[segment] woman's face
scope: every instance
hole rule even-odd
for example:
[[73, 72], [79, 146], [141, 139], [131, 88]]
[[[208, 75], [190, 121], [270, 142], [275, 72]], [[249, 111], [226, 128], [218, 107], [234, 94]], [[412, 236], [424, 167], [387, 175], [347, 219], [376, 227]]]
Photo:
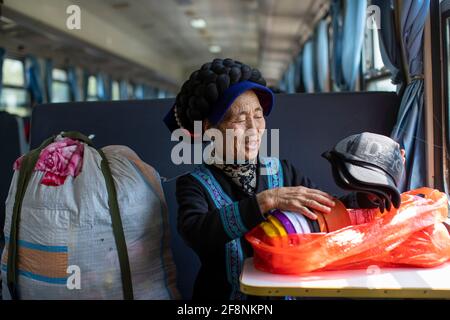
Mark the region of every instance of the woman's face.
[[251, 160], [256, 159], [261, 142], [261, 138], [265, 129], [265, 121], [261, 105], [257, 96], [253, 91], [249, 90], [240, 95], [233, 103], [217, 127], [222, 133], [224, 141], [224, 145], [223, 149], [226, 153], [222, 160], [233, 159], [234, 161]]

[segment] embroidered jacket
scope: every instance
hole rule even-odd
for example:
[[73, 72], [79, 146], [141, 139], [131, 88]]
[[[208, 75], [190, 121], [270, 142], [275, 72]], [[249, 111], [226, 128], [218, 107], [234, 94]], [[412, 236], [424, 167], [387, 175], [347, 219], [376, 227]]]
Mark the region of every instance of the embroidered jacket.
[[[177, 182], [176, 191], [178, 206], [178, 231], [186, 242], [197, 254], [201, 262], [201, 267], [196, 279], [194, 287], [193, 299], [212, 300], [210, 299], [233, 300], [239, 300], [257, 297], [249, 297], [242, 294], [239, 290], [239, 279], [244, 258], [252, 256], [252, 249], [249, 243], [244, 238], [245, 233], [265, 220], [256, 199], [256, 194], [267, 189], [285, 186], [304, 186], [310, 188], [318, 188], [311, 180], [301, 174], [285, 160], [281, 161], [275, 158], [262, 158], [258, 166], [257, 183], [255, 195], [251, 196], [246, 193], [233, 182], [230, 177], [214, 166], [206, 165], [199, 166], [191, 173], [178, 178]], [[368, 207], [364, 197], [351, 193], [339, 199], [349, 208]], [[308, 219], [310, 229], [314, 232], [319, 232], [319, 227], [316, 221]], [[267, 174], [261, 174], [265, 169]]]

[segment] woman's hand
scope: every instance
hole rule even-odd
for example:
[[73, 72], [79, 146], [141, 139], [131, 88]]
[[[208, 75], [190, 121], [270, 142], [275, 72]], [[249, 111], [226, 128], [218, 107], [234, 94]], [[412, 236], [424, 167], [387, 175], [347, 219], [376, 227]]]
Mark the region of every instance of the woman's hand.
[[311, 209], [319, 211], [323, 213], [327, 213], [331, 212], [331, 208], [334, 207], [335, 203], [332, 196], [320, 190], [307, 188], [302, 186], [296, 186], [294, 187], [284, 187], [267, 190], [257, 194], [257, 200], [262, 212], [265, 213], [271, 210], [276, 209], [300, 213], [309, 218], [315, 220], [317, 219], [317, 215], [312, 212]]

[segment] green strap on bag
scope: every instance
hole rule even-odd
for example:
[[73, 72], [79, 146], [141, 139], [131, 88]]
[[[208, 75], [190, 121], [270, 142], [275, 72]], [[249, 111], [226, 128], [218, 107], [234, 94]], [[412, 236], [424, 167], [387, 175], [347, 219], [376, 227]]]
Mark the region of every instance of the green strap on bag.
[[[17, 269], [18, 265], [17, 261], [18, 237], [20, 215], [23, 199], [32, 173], [42, 150], [54, 141], [57, 135], [55, 135], [43, 142], [40, 147], [31, 151], [23, 158], [19, 174], [11, 222], [10, 239], [8, 249], [7, 274], [7, 285], [12, 299], [18, 299], [17, 284]], [[116, 190], [108, 161], [102, 150], [97, 150], [102, 159], [101, 164], [101, 169], [104, 177], [108, 195], [108, 201], [111, 217], [113, 232], [117, 249], [121, 273], [122, 285], [124, 300], [133, 300], [133, 291], [128, 253], [121, 219]], [[61, 136], [81, 141], [92, 147], [93, 143], [89, 138], [78, 132], [73, 131], [61, 133]]]

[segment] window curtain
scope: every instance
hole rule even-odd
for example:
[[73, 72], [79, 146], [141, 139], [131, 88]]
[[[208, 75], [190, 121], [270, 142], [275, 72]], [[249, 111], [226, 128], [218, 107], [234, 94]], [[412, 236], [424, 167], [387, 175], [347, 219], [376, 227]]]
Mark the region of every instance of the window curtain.
[[305, 44], [303, 48], [302, 59], [302, 74], [303, 82], [305, 89], [306, 93], [311, 93], [315, 91], [314, 84], [314, 74], [313, 45], [313, 40], [308, 40]]
[[112, 81], [111, 77], [102, 73], [98, 73], [100, 74], [97, 74], [97, 88], [98, 96], [99, 100], [105, 101], [109, 101], [112, 100]]
[[6, 52], [5, 49], [0, 47], [0, 98], [1, 96], [3, 80], [3, 63], [5, 56]]
[[286, 76], [287, 83], [287, 92], [290, 93], [295, 93], [295, 63], [293, 62], [289, 65]]
[[112, 101], [112, 97], [113, 83], [112, 77], [108, 75], [106, 75], [105, 78], [105, 86], [106, 100], [111, 101]]
[[372, 4], [378, 6], [380, 9], [380, 25], [378, 26], [378, 34], [382, 59], [384, 64], [392, 74], [391, 79], [393, 84], [399, 85], [405, 82], [402, 65], [402, 55], [401, 48], [397, 34], [395, 20], [395, 13], [393, 0], [372, 0]]
[[154, 99], [158, 99], [159, 94], [159, 90], [156, 86], [153, 91], [154, 97]]
[[297, 92], [301, 92], [302, 90], [302, 82], [301, 71], [302, 73], [301, 64], [301, 54], [298, 54], [295, 60], [295, 79], [294, 84], [296, 93]]
[[149, 87], [149, 98], [152, 99], [156, 99], [158, 96], [158, 92], [157, 88], [153, 87]]
[[392, 133], [391, 137], [400, 143], [406, 152], [406, 172], [401, 187], [402, 191], [418, 188], [426, 185], [425, 135], [424, 92], [423, 67], [423, 38], [424, 28], [430, 4], [430, 0], [403, 0], [400, 9], [401, 34], [406, 61], [411, 82], [407, 85], [403, 94], [398, 114], [397, 121]]
[[152, 99], [152, 87], [148, 85], [144, 85], [144, 98], [147, 99]]
[[119, 94], [120, 100], [127, 100], [129, 99], [128, 94], [128, 86], [127, 81], [123, 80], [121, 80], [119, 84]]
[[332, 16], [332, 36], [333, 45], [332, 60], [331, 75], [336, 91], [344, 90], [345, 86], [345, 81], [343, 77], [342, 66], [343, 27], [344, 24], [342, 10], [343, 0], [332, 0], [330, 11]]
[[286, 78], [286, 73], [284, 73], [280, 81], [278, 87], [279, 85], [279, 89], [283, 92], [286, 92], [287, 91]]
[[144, 88], [142, 84], [137, 84], [135, 87], [134, 94], [135, 98], [139, 100], [143, 100], [144, 98]]
[[51, 104], [52, 100], [52, 89], [53, 77], [52, 73], [53, 69], [53, 61], [50, 59], [46, 59], [45, 62], [45, 82], [46, 102]]
[[144, 84], [143, 87], [144, 95], [144, 99], [151, 99], [152, 97], [152, 88], [148, 85]]
[[345, 5], [345, 12], [343, 29], [342, 48], [342, 70], [343, 78], [345, 81], [345, 85], [344, 89], [350, 91], [354, 91], [361, 61], [361, 54], [366, 24], [366, 14], [367, 0], [346, 0]]
[[43, 94], [44, 96], [43, 87], [41, 72], [41, 68], [38, 60], [35, 56], [28, 55], [25, 59], [25, 64], [26, 86], [31, 95], [31, 105], [33, 106], [37, 104], [43, 104]]
[[97, 95], [99, 100], [103, 101], [107, 100], [106, 86], [105, 81], [105, 77], [102, 73], [98, 73], [96, 79], [97, 77]]
[[319, 92], [323, 92], [328, 91], [328, 79], [329, 69], [328, 65], [329, 61], [328, 56], [329, 51], [328, 46], [328, 28], [326, 20], [321, 20], [318, 24], [315, 35], [316, 52], [315, 56], [316, 60], [317, 72], [317, 83]]
[[68, 81], [71, 99], [71, 101], [80, 101], [80, 96], [78, 84], [78, 77], [77, 70], [75, 67], [71, 66], [68, 69]]
[[83, 100], [86, 101], [88, 100], [88, 90], [89, 78], [90, 74], [89, 71], [85, 70], [83, 72], [83, 79], [82, 83], [83, 91]]

